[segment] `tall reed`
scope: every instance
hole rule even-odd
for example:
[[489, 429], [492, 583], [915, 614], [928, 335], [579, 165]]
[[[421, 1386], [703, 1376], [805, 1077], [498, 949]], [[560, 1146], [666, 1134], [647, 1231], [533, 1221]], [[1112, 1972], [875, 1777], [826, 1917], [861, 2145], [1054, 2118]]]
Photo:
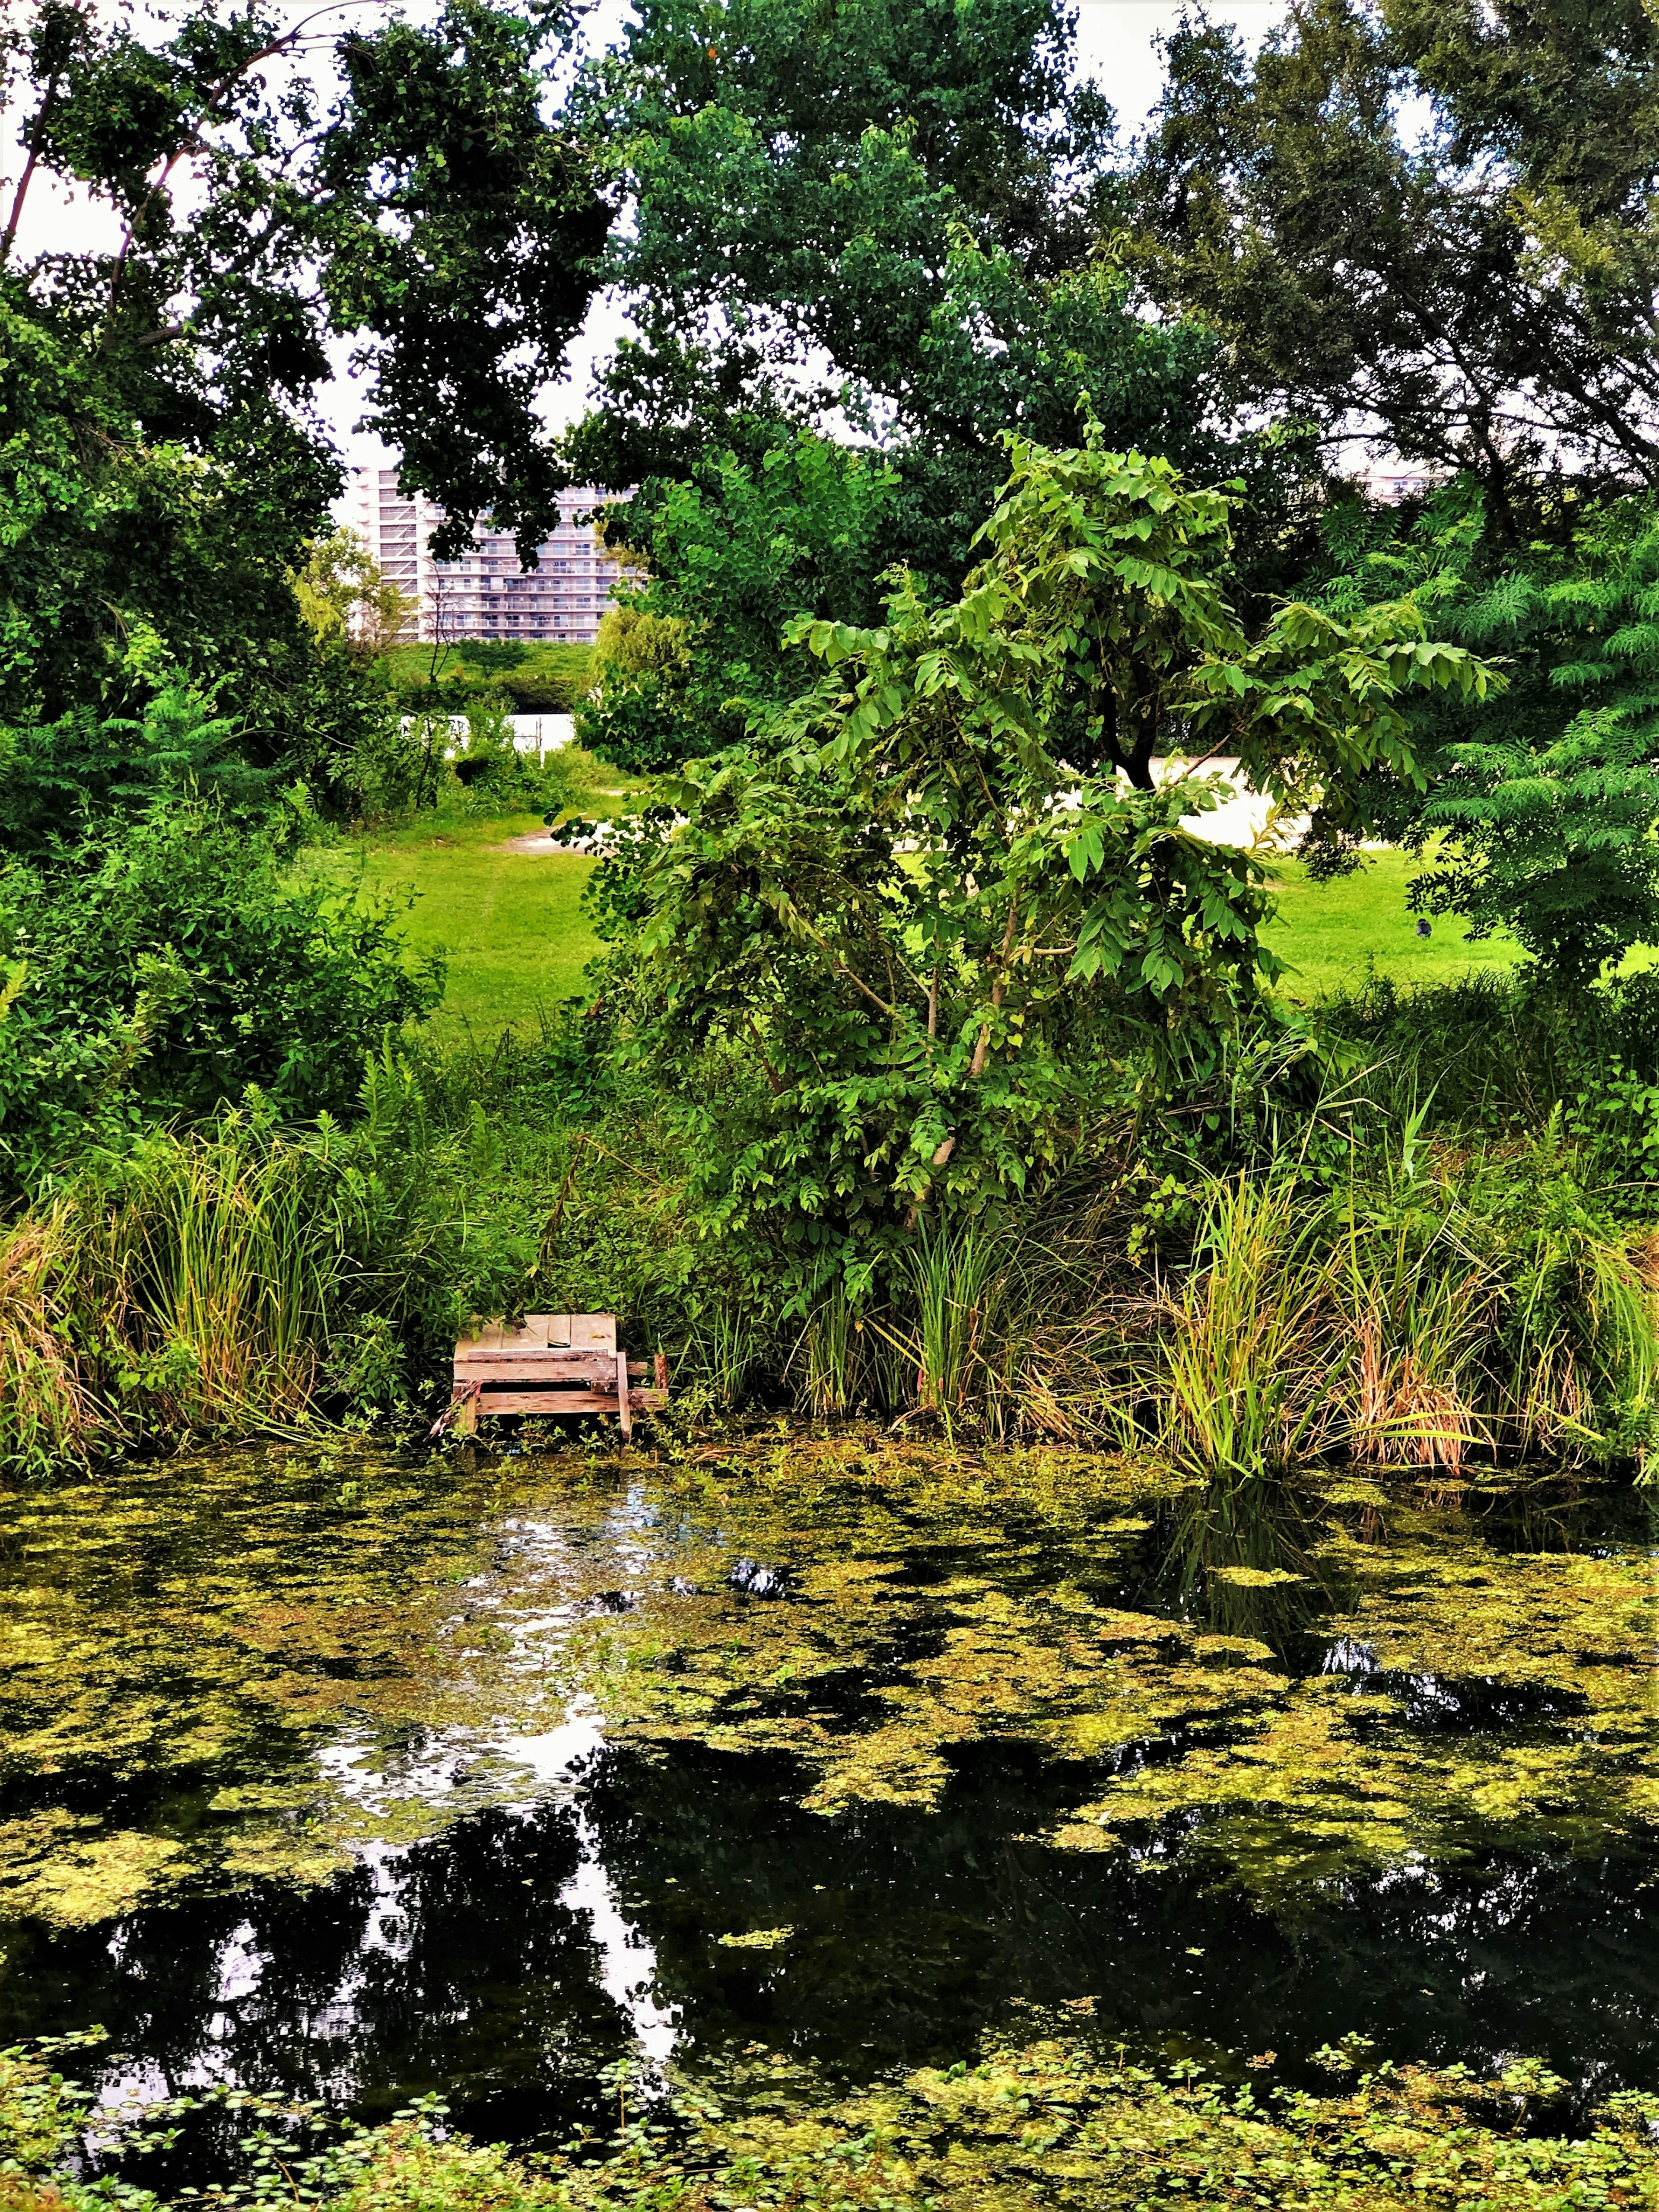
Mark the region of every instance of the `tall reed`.
[[58, 1464], [82, 1461], [103, 1424], [69, 1340], [61, 1294], [67, 1246], [61, 1209], [54, 1207], [23, 1220], [0, 1237], [0, 1464], [30, 1476], [45, 1475]]
[[1174, 1465], [1199, 1477], [1238, 1483], [1283, 1469], [1333, 1442], [1336, 1370], [1325, 1322], [1327, 1267], [1317, 1238], [1318, 1218], [1302, 1204], [1295, 1181], [1261, 1182], [1241, 1176], [1212, 1189], [1195, 1236], [1192, 1267], [1167, 1304], [1146, 1384], [1150, 1384], [1158, 1446]]
[[210, 1133], [151, 1141], [97, 1183], [76, 1187], [64, 1213], [76, 1305], [121, 1395], [139, 1398], [152, 1418], [170, 1427], [301, 1420], [311, 1412], [333, 1316], [344, 1249], [337, 1179], [319, 1175], [308, 1149], [231, 1116]]
[[1451, 1158], [1410, 1160], [1367, 1189], [1334, 1190], [1296, 1173], [1220, 1181], [1207, 1194], [1193, 1237], [1190, 1261], [1164, 1297], [1096, 1358], [1108, 1407], [1134, 1406], [1139, 1426], [1174, 1465], [1208, 1481], [1239, 1482], [1339, 1452], [1362, 1462], [1457, 1473], [1471, 1453], [1550, 1454], [1571, 1462], [1645, 1457], [1659, 1429], [1659, 1266], [1586, 1208], [1546, 1143], [1491, 1167], [1486, 1185]]

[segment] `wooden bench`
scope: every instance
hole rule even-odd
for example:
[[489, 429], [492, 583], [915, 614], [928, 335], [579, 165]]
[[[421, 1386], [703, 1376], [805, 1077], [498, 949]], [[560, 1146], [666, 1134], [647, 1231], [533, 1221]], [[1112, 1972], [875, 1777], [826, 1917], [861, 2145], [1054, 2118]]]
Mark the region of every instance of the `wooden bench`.
[[[668, 1396], [668, 1362], [660, 1352], [652, 1362], [629, 1358], [617, 1344], [617, 1322], [612, 1315], [532, 1315], [518, 1325], [490, 1323], [455, 1345], [452, 1404], [446, 1423], [459, 1435], [474, 1434], [480, 1414], [508, 1413], [563, 1416], [591, 1413], [616, 1414], [624, 1440], [631, 1435], [631, 1414], [666, 1406]], [[648, 1373], [654, 1387], [638, 1387]]]

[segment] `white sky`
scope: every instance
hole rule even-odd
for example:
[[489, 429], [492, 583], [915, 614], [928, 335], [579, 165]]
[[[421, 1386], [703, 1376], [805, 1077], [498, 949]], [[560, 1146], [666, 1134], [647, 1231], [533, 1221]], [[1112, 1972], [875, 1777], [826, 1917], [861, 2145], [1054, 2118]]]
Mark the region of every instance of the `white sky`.
[[[1079, 0], [1078, 65], [1080, 76], [1093, 76], [1116, 111], [1120, 131], [1126, 139], [1143, 126], [1161, 88], [1161, 59], [1154, 40], [1175, 24], [1182, 11], [1182, 0]], [[19, 241], [24, 251], [56, 250], [82, 252], [112, 248], [118, 234], [109, 213], [77, 194], [64, 199], [41, 177], [33, 185]], [[546, 397], [545, 413], [550, 423], [562, 423], [582, 411], [594, 363], [609, 355], [623, 325], [619, 312], [603, 298], [594, 303], [586, 328], [572, 349], [568, 377], [561, 387]], [[322, 410], [351, 463], [386, 465], [392, 459], [376, 440], [352, 428], [362, 404], [345, 367], [351, 347], [343, 342], [332, 349], [337, 374], [318, 395]], [[1217, 0], [1215, 13], [1221, 20], [1232, 20], [1252, 42], [1284, 17], [1284, 0]], [[624, 16], [627, 0], [600, 0], [588, 17], [590, 41], [599, 46], [614, 38]], [[7, 114], [0, 137], [6, 172], [15, 174], [17, 113]]]

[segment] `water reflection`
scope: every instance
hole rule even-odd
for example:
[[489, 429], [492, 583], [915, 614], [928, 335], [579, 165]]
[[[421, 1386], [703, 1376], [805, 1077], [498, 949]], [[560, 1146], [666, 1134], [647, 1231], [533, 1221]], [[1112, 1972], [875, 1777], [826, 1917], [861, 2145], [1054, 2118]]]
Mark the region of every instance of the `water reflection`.
[[[629, 2061], [644, 2089], [759, 2039], [851, 2081], [960, 2054], [1014, 2003], [1093, 1996], [1108, 2035], [1299, 2055], [1356, 2031], [1396, 2056], [1475, 2063], [1532, 2051], [1587, 2089], [1659, 2081], [1659, 1964], [1649, 1831], [1592, 1798], [1559, 1845], [1492, 1793], [1534, 1752], [1558, 1762], [1527, 1789], [1565, 1790], [1588, 1681], [1622, 1775], [1648, 1722], [1651, 1675], [1634, 1670], [1643, 1585], [1581, 1559], [1516, 1565], [1490, 1626], [1470, 1627], [1471, 1593], [1503, 1577], [1462, 1532], [1458, 1581], [1434, 1583], [1442, 1538], [1366, 1558], [1323, 1539], [1306, 1502], [1277, 1492], [1227, 1522], [1102, 1509], [1084, 1540], [1013, 1506], [973, 1531], [884, 1497], [806, 1528], [728, 1496], [700, 1513], [637, 1484], [605, 1498], [459, 1500], [408, 1476], [396, 1562], [328, 1582], [353, 1526], [244, 1475], [210, 1516], [142, 1516], [124, 1556], [14, 1553], [14, 1619], [78, 1624], [13, 1691], [9, 1810], [21, 1833], [42, 1808], [168, 1839], [230, 1835], [244, 1860], [198, 1852], [178, 1886], [64, 1925], [23, 1916], [6, 1932], [0, 2040], [105, 2022], [114, 2038], [102, 2086], [164, 2094], [229, 2080], [384, 2115], [414, 2094], [442, 2091], [463, 2124], [487, 2136], [532, 2142], [607, 2107], [606, 2069]], [[1366, 1796], [1387, 1730], [1394, 1789], [1413, 1762], [1443, 1796], [1452, 1750], [1480, 1748], [1465, 1787], [1479, 1816], [1419, 1848], [1407, 1815]], [[1316, 1777], [1295, 1799], [1224, 1759], [1277, 1730]], [[229, 2117], [155, 2175], [170, 2187], [210, 2178], [238, 2124]], [[1045, 1843], [1091, 1796], [1103, 1806], [1089, 1850]], [[1528, 1624], [1574, 1596], [1576, 1575], [1594, 1600], [1522, 1650]], [[785, 1928], [787, 1942], [755, 1949], [720, 1939]], [[57, 1706], [88, 1682], [73, 1739]], [[1387, 1818], [1387, 1839], [1369, 1858], [1348, 1847]], [[837, 1796], [811, 1790], [821, 1771], [851, 1778]]]
[[[1443, 2060], [1529, 2051], [1587, 2087], [1659, 2079], [1659, 1910], [1641, 1860], [1557, 1861], [1498, 1856], [1449, 1868], [1404, 1866], [1274, 1916], [1145, 1852], [1088, 1859], [1020, 1841], [1052, 1811], [1053, 1774], [1036, 1761], [983, 1752], [969, 1760], [939, 1813], [868, 1807], [825, 1822], [790, 1805], [775, 1762], [694, 1751], [665, 1760], [605, 1749], [590, 1760], [576, 1796], [484, 1813], [404, 1849], [365, 1849], [351, 1872], [307, 1897], [269, 1887], [236, 1904], [152, 1908], [105, 1932], [28, 1933], [6, 1984], [5, 2039], [98, 2018], [138, 2063], [106, 2069], [110, 2084], [168, 2092], [227, 2078], [386, 2113], [412, 2094], [441, 2088], [463, 2124], [487, 2136], [532, 2140], [601, 2111], [603, 2069], [627, 2058], [648, 2075], [671, 2059], [691, 2066], [756, 2037], [854, 2079], [957, 2053], [1019, 1997], [1043, 2002], [1095, 1994], [1107, 2033], [1301, 2053], [1356, 2029], [1392, 2051]], [[795, 1934], [775, 1950], [723, 1948], [720, 1934], [788, 1925]]]

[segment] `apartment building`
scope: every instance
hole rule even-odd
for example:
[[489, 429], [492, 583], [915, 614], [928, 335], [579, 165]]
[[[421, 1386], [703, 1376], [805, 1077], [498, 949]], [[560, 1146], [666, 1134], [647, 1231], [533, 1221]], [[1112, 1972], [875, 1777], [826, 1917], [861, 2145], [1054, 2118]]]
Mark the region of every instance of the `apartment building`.
[[468, 555], [455, 562], [436, 562], [428, 551], [428, 538], [442, 519], [442, 511], [422, 495], [408, 499], [398, 493], [396, 469], [361, 468], [355, 471], [350, 520], [383, 574], [417, 604], [419, 611], [409, 634], [427, 641], [592, 641], [611, 592], [626, 574], [616, 557], [598, 543], [592, 526], [577, 520], [607, 495], [593, 487], [575, 488], [561, 496], [560, 524], [539, 550], [538, 568], [522, 569], [512, 536], [481, 525]]

